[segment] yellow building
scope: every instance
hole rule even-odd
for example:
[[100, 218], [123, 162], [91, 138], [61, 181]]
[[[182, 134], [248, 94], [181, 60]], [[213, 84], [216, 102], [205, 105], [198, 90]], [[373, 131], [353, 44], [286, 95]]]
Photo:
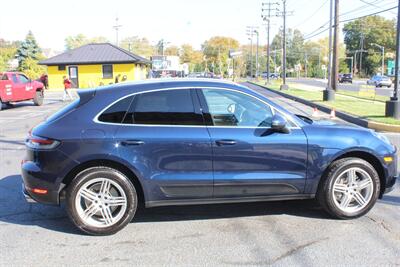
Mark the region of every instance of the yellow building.
[[63, 77], [67, 76], [72, 82], [74, 88], [88, 88], [115, 83], [117, 78], [121, 82], [125, 76], [128, 81], [145, 79], [151, 62], [144, 58], [136, 55], [126, 50], [109, 43], [101, 43], [97, 44], [88, 44], [47, 59], [40, 61], [39, 64], [48, 66], [48, 74], [49, 88], [54, 89], [60, 89], [64, 87], [63, 82]]

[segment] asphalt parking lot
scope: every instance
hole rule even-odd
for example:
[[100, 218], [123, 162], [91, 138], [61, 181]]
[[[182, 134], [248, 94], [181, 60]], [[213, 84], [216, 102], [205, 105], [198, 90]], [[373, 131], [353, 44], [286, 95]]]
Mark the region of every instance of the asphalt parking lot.
[[[241, 266], [290, 265], [315, 266], [327, 265], [368, 266], [391, 266], [400, 265], [400, 189], [397, 185], [395, 190], [380, 200], [371, 212], [362, 218], [346, 221], [330, 219], [318, 206], [314, 201], [294, 201], [174, 207], [163, 207], [139, 210], [134, 220], [122, 231], [112, 236], [100, 237], [87, 236], [76, 230], [67, 217], [64, 208], [26, 203], [21, 193], [20, 163], [24, 155], [24, 139], [28, 130], [66, 103], [59, 101], [60, 94], [49, 94], [43, 106], [37, 108], [28, 102], [0, 111], [0, 266], [34, 265], [47, 266], [70, 265], [134, 265], [157, 266], [163, 265], [186, 266], [212, 266], [237, 265]], [[271, 93], [260, 91], [296, 113], [311, 114], [311, 109], [305, 108]], [[399, 147], [400, 139], [398, 134], [386, 134]]]

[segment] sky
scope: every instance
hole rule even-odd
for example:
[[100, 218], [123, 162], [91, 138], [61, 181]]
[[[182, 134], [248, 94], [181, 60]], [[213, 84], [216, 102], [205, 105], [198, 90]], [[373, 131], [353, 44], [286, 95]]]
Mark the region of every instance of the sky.
[[[19, 0], [2, 3], [0, 19], [0, 38], [8, 40], [20, 40], [24, 39], [28, 31], [32, 31], [41, 47], [60, 51], [64, 50], [64, 39], [68, 36], [81, 33], [89, 37], [104, 36], [112, 42], [116, 42], [116, 35], [112, 25], [117, 24], [115, 20], [118, 16], [121, 27], [119, 31], [119, 40], [131, 36], [147, 37], [154, 45], [161, 39], [166, 40], [171, 45], [191, 44], [198, 50], [204, 41], [213, 36], [230, 36], [244, 44], [249, 42], [246, 33], [246, 26], [258, 26], [260, 33], [260, 44], [266, 44], [266, 28], [261, 18], [262, 2], [270, 2], [266, 0], [149, 0], [145, 1], [135, 0], [115, 0], [111, 1], [97, 0], [70, 0], [66, 1], [52, 0]], [[287, 9], [291, 14], [287, 19], [287, 28], [298, 28], [305, 36], [311, 39], [318, 39], [329, 35], [327, 30], [318, 35], [313, 36], [327, 28], [318, 29], [329, 21], [329, 0], [287, 0]], [[357, 17], [396, 6], [397, 0], [340, 0], [340, 8], [341, 20]], [[271, 17], [271, 36], [275, 35], [282, 24], [282, 18]], [[380, 14], [388, 18], [394, 18], [397, 14], [397, 9]], [[281, 4], [277, 7], [282, 8], [282, 0], [270, 0]]]

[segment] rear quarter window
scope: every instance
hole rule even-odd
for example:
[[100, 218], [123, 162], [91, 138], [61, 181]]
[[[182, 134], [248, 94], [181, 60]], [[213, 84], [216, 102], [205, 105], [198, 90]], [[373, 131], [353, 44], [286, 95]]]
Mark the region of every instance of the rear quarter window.
[[102, 122], [113, 123], [122, 123], [123, 120], [129, 108], [133, 98], [133, 96], [130, 96], [125, 98], [118, 101], [109, 107], [98, 117], [98, 121]]

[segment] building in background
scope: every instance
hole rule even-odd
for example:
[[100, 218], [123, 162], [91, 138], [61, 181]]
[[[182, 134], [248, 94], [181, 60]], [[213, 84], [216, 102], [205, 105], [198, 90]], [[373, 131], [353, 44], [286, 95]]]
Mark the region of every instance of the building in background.
[[188, 65], [186, 64], [180, 64], [180, 60], [179, 56], [154, 56], [151, 58], [152, 62], [152, 75], [154, 78], [167, 77], [183, 77], [187, 75], [188, 73]]
[[120, 82], [125, 74], [128, 81], [146, 79], [147, 73], [151, 63], [149, 60], [134, 54], [126, 50], [109, 43], [100, 43], [98, 44], [88, 44], [47, 59], [40, 61], [39, 64], [48, 66], [48, 74], [49, 88], [63, 88], [63, 76], [67, 76], [73, 83], [74, 87], [79, 88], [88, 88], [115, 83], [116, 76], [120, 75]]

